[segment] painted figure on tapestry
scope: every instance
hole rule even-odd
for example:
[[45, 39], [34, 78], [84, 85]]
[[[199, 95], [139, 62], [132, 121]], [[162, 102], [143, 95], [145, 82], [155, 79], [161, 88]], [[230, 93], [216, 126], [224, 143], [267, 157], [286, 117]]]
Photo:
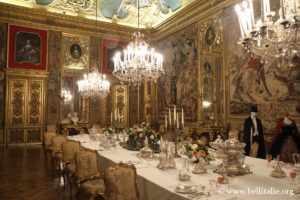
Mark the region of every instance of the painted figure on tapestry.
[[40, 62], [41, 39], [39, 36], [39, 35], [31, 33], [24, 32], [20, 32], [16, 34], [16, 53], [15, 58], [17, 63], [28, 63], [39, 64]]
[[[263, 60], [260, 56], [248, 54], [244, 51], [241, 46], [237, 44], [240, 34], [239, 32], [234, 32], [231, 30], [239, 30], [237, 17], [232, 18], [233, 6], [224, 11], [224, 15], [229, 17], [224, 21], [225, 33], [228, 36], [225, 41], [227, 48], [225, 55], [229, 73], [229, 114], [234, 115], [242, 115], [248, 113], [248, 108], [251, 104], [253, 102], [260, 105], [263, 113], [267, 113], [270, 106], [268, 105], [273, 105], [273, 110], [284, 110], [289, 112], [292, 117], [300, 118], [300, 58], [296, 57], [292, 59], [283, 57], [276, 59], [270, 56]], [[274, 128], [274, 115], [263, 115], [264, 124], [273, 123], [272, 127]]]
[[159, 80], [160, 82], [158, 90], [159, 96], [162, 97], [157, 100], [159, 100], [158, 105], [161, 110], [174, 104], [178, 105], [184, 108], [186, 112], [186, 118], [192, 121], [196, 121], [197, 117], [198, 99], [198, 85], [197, 76], [198, 72], [197, 65], [197, 28], [195, 25], [191, 25], [191, 26], [163, 40], [159, 41], [157, 49], [164, 55], [165, 61], [164, 59], [165, 76], [162, 76]]

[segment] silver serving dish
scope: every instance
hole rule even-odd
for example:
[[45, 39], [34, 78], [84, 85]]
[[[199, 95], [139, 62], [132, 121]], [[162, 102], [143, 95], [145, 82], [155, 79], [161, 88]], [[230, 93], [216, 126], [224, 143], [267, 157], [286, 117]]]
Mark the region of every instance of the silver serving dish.
[[223, 142], [220, 137], [215, 141], [210, 143], [211, 147], [214, 148], [217, 155], [216, 157], [221, 159], [224, 161], [213, 171], [222, 175], [234, 176], [243, 175], [251, 173], [249, 166], [248, 166], [243, 162], [245, 161], [244, 148], [246, 144], [240, 142], [234, 138], [227, 140]]

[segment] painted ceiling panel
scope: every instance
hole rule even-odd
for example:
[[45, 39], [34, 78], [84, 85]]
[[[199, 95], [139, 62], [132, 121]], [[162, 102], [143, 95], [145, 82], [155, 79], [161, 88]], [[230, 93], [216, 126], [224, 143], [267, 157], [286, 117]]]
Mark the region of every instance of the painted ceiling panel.
[[[137, 6], [138, 0], [97, 0], [73, 0], [0, 0], [0, 2], [31, 8], [45, 10], [56, 13], [63, 13], [63, 14], [91, 19], [96, 19], [96, 5], [98, 6], [97, 15], [97, 20], [106, 22], [110, 22], [132, 27], [138, 27], [138, 10]], [[180, 10], [184, 9], [188, 5], [197, 0], [139, 0], [140, 10], [140, 27], [154, 27], [163, 22]]]

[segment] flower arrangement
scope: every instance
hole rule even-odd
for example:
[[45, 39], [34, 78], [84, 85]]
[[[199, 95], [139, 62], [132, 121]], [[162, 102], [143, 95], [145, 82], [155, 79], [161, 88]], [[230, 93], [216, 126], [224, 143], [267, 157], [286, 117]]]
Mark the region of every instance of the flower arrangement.
[[150, 128], [149, 124], [143, 123], [142, 122], [141, 126], [135, 125], [131, 128], [129, 128], [127, 132], [128, 134], [128, 139], [126, 142], [128, 147], [132, 149], [139, 149], [143, 147], [145, 138], [147, 137], [148, 141], [148, 144], [151, 149], [155, 151], [159, 151], [160, 146], [159, 143], [161, 136], [161, 135]]
[[200, 160], [198, 159], [203, 159], [206, 163], [210, 163], [208, 162], [214, 160], [214, 158], [209, 154], [208, 150], [208, 146], [207, 146], [205, 141], [201, 139], [200, 139], [196, 141], [198, 142], [190, 143], [188, 144], [183, 147], [184, 148], [183, 153], [188, 157], [194, 160], [194, 162], [198, 162]]
[[106, 127], [102, 129], [103, 131], [103, 133], [107, 133], [112, 134], [113, 133], [113, 129], [110, 127]]

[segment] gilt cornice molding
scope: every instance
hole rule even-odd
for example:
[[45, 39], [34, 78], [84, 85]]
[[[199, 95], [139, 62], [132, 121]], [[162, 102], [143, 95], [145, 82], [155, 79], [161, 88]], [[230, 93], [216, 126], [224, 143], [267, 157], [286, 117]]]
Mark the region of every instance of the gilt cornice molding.
[[152, 38], [154, 38], [154, 40], [159, 40], [164, 38], [194, 23], [198, 22], [207, 18], [212, 17], [219, 13], [224, 9], [235, 4], [241, 0], [197, 0], [189, 5], [184, 9], [164, 22], [153, 28], [152, 33]]
[[97, 29], [96, 26], [95, 20], [91, 20], [79, 17], [72, 16], [68, 16], [63, 14], [55, 13], [51, 13], [45, 10], [40, 10], [32, 8], [26, 8], [8, 4], [0, 3], [0, 21], [11, 24], [18, 24], [24, 26], [29, 26], [46, 29], [56, 30], [64, 32], [75, 33], [86, 35], [104, 37], [125, 38], [130, 39], [132, 34], [136, 29], [112, 23], [104, 22], [97, 22]]

